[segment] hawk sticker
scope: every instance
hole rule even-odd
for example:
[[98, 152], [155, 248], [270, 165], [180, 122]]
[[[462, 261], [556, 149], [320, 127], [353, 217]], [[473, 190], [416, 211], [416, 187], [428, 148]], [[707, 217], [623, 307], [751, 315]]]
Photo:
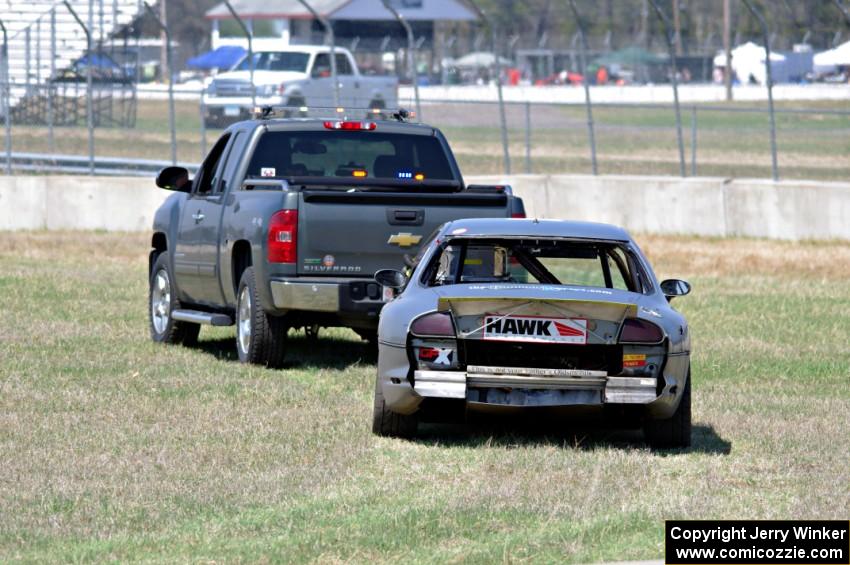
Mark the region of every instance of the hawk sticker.
[[544, 343], [576, 344], [583, 345], [587, 343], [587, 320], [580, 318], [555, 318], [535, 316], [503, 316], [490, 314], [485, 317], [484, 340], [539, 342]]

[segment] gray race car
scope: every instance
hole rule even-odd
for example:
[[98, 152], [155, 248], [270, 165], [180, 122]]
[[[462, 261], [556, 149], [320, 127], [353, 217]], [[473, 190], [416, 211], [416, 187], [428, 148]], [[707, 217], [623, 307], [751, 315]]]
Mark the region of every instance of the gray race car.
[[673, 297], [687, 295], [691, 285], [681, 280], [657, 281], [647, 260], [627, 232], [612, 225], [551, 220], [499, 219], [466, 219], [443, 224], [421, 248], [408, 271], [381, 270], [374, 275], [379, 284], [396, 289], [397, 297], [384, 307], [380, 317], [378, 369], [374, 400], [373, 433], [407, 438], [415, 434], [419, 420], [440, 421], [473, 409], [494, 412], [555, 408], [582, 413], [595, 412], [642, 424], [649, 444], [658, 447], [690, 446], [691, 424], [690, 341], [686, 319], [668, 304]]

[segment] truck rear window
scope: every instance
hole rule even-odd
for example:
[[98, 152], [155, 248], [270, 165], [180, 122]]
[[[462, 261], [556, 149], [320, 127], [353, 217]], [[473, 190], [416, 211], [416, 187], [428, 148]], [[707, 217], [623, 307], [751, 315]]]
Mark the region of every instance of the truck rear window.
[[417, 181], [428, 180], [455, 180], [452, 171], [442, 146], [437, 138], [429, 136], [382, 133], [374, 131], [336, 131], [283, 132], [267, 132], [261, 137], [252, 157], [247, 173], [249, 177], [302, 177], [373, 178]]
[[[254, 52], [254, 71], [281, 71], [306, 72], [307, 65], [309, 58], [309, 54], [300, 52]], [[245, 71], [250, 70], [250, 60], [247, 55], [233, 70], [238, 70]]]

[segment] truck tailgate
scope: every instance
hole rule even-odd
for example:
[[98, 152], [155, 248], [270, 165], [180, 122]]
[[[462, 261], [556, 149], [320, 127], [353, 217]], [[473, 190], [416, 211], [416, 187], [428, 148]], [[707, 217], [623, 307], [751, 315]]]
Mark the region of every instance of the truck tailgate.
[[299, 205], [298, 246], [298, 273], [311, 275], [346, 276], [372, 276], [378, 269], [403, 267], [403, 254], [415, 255], [420, 245], [439, 225], [455, 219], [475, 217], [509, 217], [508, 197], [501, 193], [430, 193], [306, 191], [301, 192]]

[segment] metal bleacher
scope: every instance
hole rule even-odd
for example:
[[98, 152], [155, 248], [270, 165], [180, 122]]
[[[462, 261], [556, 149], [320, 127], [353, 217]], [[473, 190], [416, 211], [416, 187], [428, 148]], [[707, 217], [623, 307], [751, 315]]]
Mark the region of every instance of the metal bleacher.
[[[0, 18], [8, 31], [8, 66], [10, 93], [10, 107], [16, 119], [25, 122], [38, 121], [47, 97], [61, 106], [85, 96], [85, 82], [68, 80], [69, 71], [77, 61], [87, 56], [86, 34], [65, 4], [56, 0], [0, 0]], [[69, 0], [70, 5], [83, 23], [91, 30], [92, 48], [88, 61], [99, 61], [97, 53], [102, 53], [104, 44], [135, 21], [145, 8], [140, 0]], [[107, 98], [112, 99], [114, 88], [105, 89], [101, 83], [97, 95], [100, 105]], [[79, 105], [75, 101], [73, 116], [80, 113]]]

